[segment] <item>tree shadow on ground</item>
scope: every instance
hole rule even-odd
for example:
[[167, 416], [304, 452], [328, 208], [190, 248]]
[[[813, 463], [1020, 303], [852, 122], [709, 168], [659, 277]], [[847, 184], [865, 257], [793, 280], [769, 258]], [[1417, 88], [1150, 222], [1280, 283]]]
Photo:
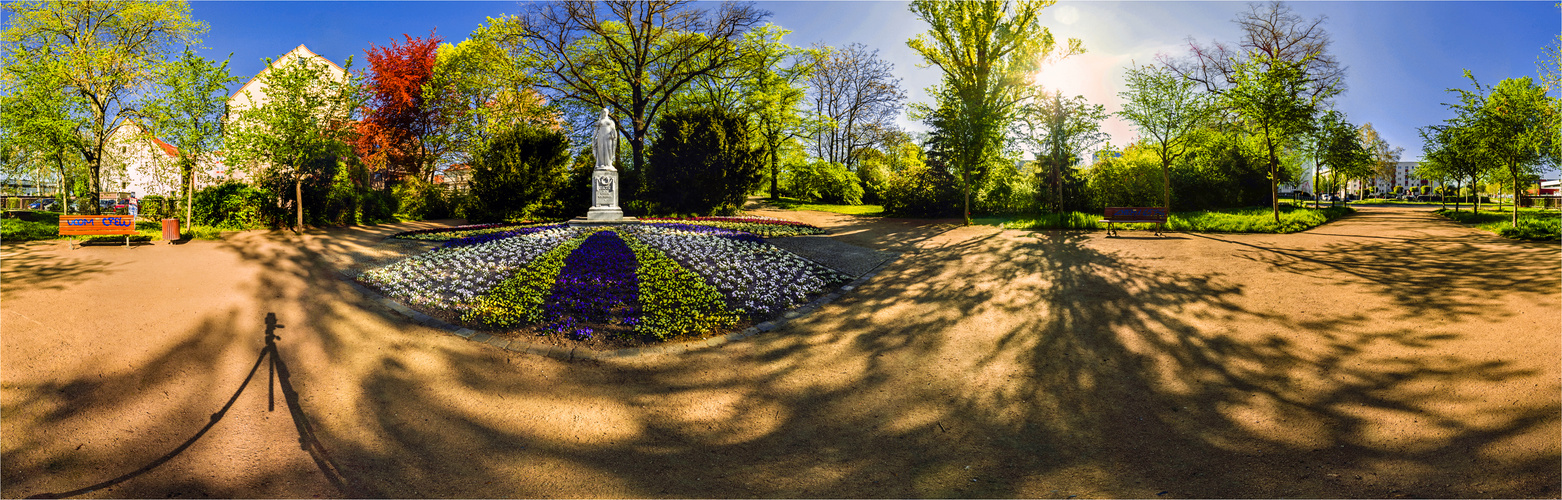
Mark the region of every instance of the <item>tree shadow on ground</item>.
[[78, 255], [69, 254], [61, 255], [53, 251], [59, 247], [58, 243], [47, 245], [37, 243], [4, 245], [5, 256], [0, 261], [0, 275], [4, 276], [0, 283], [0, 298], [9, 298], [20, 290], [32, 289], [63, 290], [73, 284], [81, 282], [100, 274], [112, 272], [107, 262], [85, 253]]
[[[993, 235], [966, 239], [905, 257], [857, 292], [778, 332], [754, 337], [751, 344], [626, 367], [558, 362], [437, 348], [419, 363], [389, 355], [355, 379], [367, 395], [360, 429], [326, 429], [348, 474], [374, 496], [548, 496], [569, 493], [617, 496], [1017, 497], [1054, 495], [1250, 497], [1337, 496], [1543, 496], [1557, 494], [1556, 452], [1540, 445], [1494, 459], [1487, 452], [1520, 440], [1528, 446], [1552, 436], [1558, 422], [1555, 404], [1490, 405], [1471, 418], [1468, 393], [1435, 387], [1481, 387], [1534, 377], [1538, 373], [1503, 362], [1480, 361], [1437, 348], [1460, 334], [1373, 328], [1363, 318], [1307, 319], [1244, 307], [1244, 285], [1215, 277], [1161, 270], [1133, 258], [1096, 251], [1080, 233], [1042, 233], [1032, 236]], [[1395, 358], [1374, 354], [1383, 345], [1426, 355]]]
[[[677, 496], [682, 497], [899, 497], [1182, 496], [1213, 497], [1556, 496], [1558, 403], [1545, 397], [1489, 403], [1471, 394], [1537, 378], [1537, 371], [1508, 362], [1481, 360], [1446, 347], [1465, 334], [1379, 326], [1363, 317], [1301, 318], [1277, 308], [1256, 308], [1248, 286], [1211, 272], [1179, 271], [1133, 255], [1099, 250], [1093, 235], [1068, 232], [1028, 233], [911, 228], [911, 236], [880, 227], [862, 230], [883, 244], [915, 248], [858, 290], [783, 328], [728, 346], [629, 364], [571, 363], [510, 353], [414, 326], [386, 313], [348, 286], [317, 252], [350, 251], [372, 242], [373, 234], [324, 241], [268, 235], [230, 248], [269, 270], [251, 292], [262, 306], [289, 304], [303, 316], [288, 325], [296, 342], [314, 342], [323, 355], [293, 367], [299, 406], [315, 419], [310, 430], [353, 497]], [[198, 492], [213, 496], [253, 496], [267, 486], [164, 477], [135, 492]], [[117, 445], [98, 455], [107, 465], [110, 454], [136, 449]], [[170, 364], [201, 374], [204, 368], [169, 359]], [[49, 387], [33, 391], [56, 405]], [[6, 471], [8, 477], [48, 470]]]

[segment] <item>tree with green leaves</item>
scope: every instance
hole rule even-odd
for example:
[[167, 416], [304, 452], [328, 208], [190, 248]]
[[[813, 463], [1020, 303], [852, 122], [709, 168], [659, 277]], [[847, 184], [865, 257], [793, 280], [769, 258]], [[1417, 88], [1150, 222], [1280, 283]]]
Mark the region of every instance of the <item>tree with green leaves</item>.
[[471, 38], [458, 44], [445, 43], [439, 46], [437, 60], [423, 94], [429, 101], [429, 106], [439, 108], [450, 120], [444, 131], [453, 151], [452, 162], [474, 164], [493, 138], [523, 126], [560, 130], [563, 126], [556, 111], [550, 108], [537, 92], [528, 87], [527, 78], [512, 62], [501, 47], [491, 39], [492, 34], [480, 28]]
[[1023, 126], [1024, 138], [1034, 150], [1037, 161], [1048, 174], [1046, 197], [1052, 200], [1051, 208], [1060, 218], [1067, 209], [1064, 205], [1063, 196], [1069, 170], [1082, 161], [1086, 153], [1107, 140], [1107, 135], [1101, 130], [1101, 122], [1108, 117], [1103, 105], [1089, 103], [1082, 95], [1064, 99], [1060, 91], [1055, 91], [1050, 94], [1039, 88], [1033, 88], [1033, 93], [1021, 104], [1018, 119]]
[[1123, 110], [1117, 114], [1133, 123], [1139, 131], [1141, 138], [1159, 155], [1163, 177], [1163, 206], [1169, 213], [1171, 209], [1171, 189], [1170, 166], [1189, 149], [1189, 134], [1205, 125], [1217, 111], [1209, 94], [1199, 92], [1194, 89], [1195, 81], [1180, 77], [1168, 69], [1160, 67], [1133, 67], [1126, 73], [1128, 91], [1118, 93], [1124, 99]]
[[[83, 109], [70, 115], [83, 137], [77, 147], [90, 179], [91, 198], [95, 200], [101, 191], [102, 170], [115, 132], [137, 113], [137, 102], [151, 86], [175, 47], [198, 44], [200, 35], [207, 29], [204, 23], [190, 19], [189, 5], [182, 1], [163, 2], [146, 0], [104, 1], [80, 1], [37, 0], [5, 3], [9, 24], [0, 35], [0, 42], [9, 47], [4, 53], [4, 66], [31, 65], [60, 73], [53, 79], [78, 97]], [[42, 60], [58, 60], [65, 64], [37, 65]], [[92, 202], [88, 209], [99, 214], [98, 205]]]
[[1474, 90], [1458, 89], [1462, 100], [1457, 106], [1460, 114], [1470, 118], [1467, 124], [1478, 137], [1482, 147], [1496, 164], [1502, 168], [1511, 184], [1515, 206], [1512, 223], [1517, 228], [1519, 218], [1518, 214], [1519, 188], [1524, 180], [1537, 174], [1539, 166], [1559, 163], [1556, 142], [1560, 140], [1557, 136], [1558, 107], [1554, 99], [1546, 94], [1546, 88], [1535, 84], [1530, 77], [1506, 79], [1491, 87], [1483, 88], [1466, 69], [1465, 76], [1470, 79]]
[[1321, 115], [1315, 127], [1311, 130], [1309, 147], [1314, 165], [1314, 191], [1321, 191], [1321, 171], [1325, 168], [1329, 169], [1331, 185], [1336, 185], [1341, 176], [1347, 179], [1369, 175], [1371, 157], [1368, 151], [1362, 147], [1356, 127], [1348, 121], [1343, 113], [1330, 109]]
[[768, 23], [746, 33], [737, 49], [744, 56], [738, 62], [694, 80], [685, 96], [690, 105], [734, 110], [748, 117], [752, 140], [763, 149], [768, 165], [772, 200], [779, 196], [779, 181], [783, 152], [790, 142], [795, 142], [823, 126], [819, 116], [800, 106], [808, 92], [807, 83], [818, 67], [823, 53], [821, 49], [790, 46], [781, 39], [791, 31]]
[[667, 213], [705, 215], [714, 212], [734, 212], [742, 207], [747, 194], [757, 188], [761, 180], [762, 152], [752, 146], [746, 120], [732, 111], [713, 108], [688, 108], [664, 114], [657, 122], [658, 141], [652, 144], [649, 157], [651, 161], [645, 179], [648, 194], [655, 207]]
[[946, 149], [954, 166], [961, 174], [965, 202], [963, 211], [966, 225], [970, 225], [970, 195], [974, 172], [1002, 147], [1004, 132], [1013, 120], [1015, 108], [1025, 96], [1033, 70], [1045, 59], [1084, 53], [1082, 42], [1071, 38], [1061, 49], [1049, 30], [1041, 25], [1040, 16], [1043, 9], [1056, 2], [1049, 0], [995, 0], [965, 1], [913, 0], [910, 10], [930, 25], [929, 31], [908, 41], [908, 46], [917, 51], [929, 64], [942, 70], [943, 78], [938, 87], [928, 92], [936, 98], [936, 109], [924, 108], [917, 113], [930, 117], [943, 128]]
[[629, 144], [632, 167], [636, 172], [645, 166], [646, 150], [654, 121], [693, 80], [739, 62], [745, 55], [736, 50], [742, 35], [770, 14], [745, 3], [721, 2], [713, 9], [692, 8], [689, 0], [616, 0], [600, 2], [546, 2], [529, 4], [522, 15], [491, 19], [485, 32], [533, 76], [533, 84], [551, 100], [572, 106], [574, 122], [591, 124], [606, 107], [619, 122], [619, 131]]
[[569, 141], [562, 132], [529, 125], [521, 125], [511, 130], [497, 134], [477, 158], [472, 167], [472, 190], [482, 210], [483, 217], [496, 222], [548, 215], [561, 211], [562, 207], [548, 206], [559, 197], [560, 189], [574, 189], [584, 191], [585, 185], [569, 186], [561, 185], [568, 175]]
[[[1494, 164], [1483, 144], [1478, 131], [1469, 125], [1470, 116], [1457, 115], [1441, 124], [1421, 128], [1419, 132], [1424, 142], [1423, 168], [1456, 180], [1455, 195], [1460, 194], [1461, 186], [1466, 180], [1472, 188], [1488, 176]], [[1474, 212], [1479, 212], [1479, 196], [1474, 201]], [[1456, 201], [1455, 211], [1459, 211], [1459, 205]]]
[[260, 78], [267, 97], [238, 112], [227, 129], [227, 164], [247, 168], [255, 178], [267, 178], [293, 185], [297, 229], [304, 227], [303, 183], [307, 178], [313, 182], [329, 182], [331, 176], [324, 170], [341, 157], [351, 153], [350, 140], [353, 136], [352, 111], [358, 108], [361, 100], [350, 70], [352, 62], [349, 57], [342, 77], [333, 76], [326, 63], [311, 57], [300, 57], [278, 65], [267, 59], [267, 69]]
[[84, 124], [76, 119], [85, 113], [86, 107], [79, 94], [68, 88], [62, 61], [46, 58], [6, 66], [0, 76], [0, 87], [5, 91], [0, 96], [0, 139], [7, 156], [5, 164], [8, 175], [23, 176], [30, 172], [35, 179], [58, 176], [59, 199], [68, 214], [74, 185], [84, 170], [80, 151], [86, 147], [81, 129]]
[[1363, 146], [1371, 156], [1371, 170], [1369, 176], [1392, 189], [1397, 175], [1397, 164], [1405, 148], [1391, 146], [1370, 122], [1363, 125], [1359, 130], [1360, 140]]
[[185, 225], [193, 225], [193, 201], [197, 175], [203, 174], [202, 170], [214, 164], [213, 157], [220, 147], [223, 135], [222, 130], [227, 110], [227, 85], [239, 80], [228, 73], [228, 59], [218, 63], [214, 60], [198, 57], [187, 46], [181, 57], [162, 68], [158, 75], [159, 92], [143, 106], [142, 114], [146, 116], [147, 133], [155, 137], [161, 137], [177, 149], [176, 164], [186, 205]]
[[1298, 61], [1274, 59], [1255, 52], [1235, 67], [1234, 74], [1236, 85], [1222, 94], [1223, 100], [1246, 131], [1261, 142], [1269, 179], [1273, 215], [1278, 223], [1278, 188], [1282, 175], [1281, 153], [1312, 128], [1312, 122], [1323, 101], [1333, 96], [1337, 91], [1312, 92], [1308, 85], [1308, 57]]

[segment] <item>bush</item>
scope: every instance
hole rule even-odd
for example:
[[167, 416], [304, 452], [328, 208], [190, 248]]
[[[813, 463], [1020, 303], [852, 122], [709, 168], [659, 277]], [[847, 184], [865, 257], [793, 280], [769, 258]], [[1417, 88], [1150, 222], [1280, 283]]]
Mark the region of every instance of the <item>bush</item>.
[[523, 219], [536, 216], [541, 213], [560, 211], [558, 196], [566, 173], [566, 165], [569, 159], [569, 141], [562, 132], [524, 125], [497, 134], [479, 155], [472, 169], [471, 187], [479, 217], [468, 218], [483, 221], [497, 221]]
[[1164, 182], [1161, 166], [1155, 158], [1135, 155], [1130, 152], [1121, 157], [1112, 158], [1101, 161], [1088, 170], [1085, 176], [1094, 202], [1091, 208], [1118, 207], [1160, 207], [1164, 201]]
[[974, 214], [1009, 214], [1036, 213], [1043, 207], [1038, 196], [1038, 178], [1034, 175], [1033, 168], [1029, 166], [1021, 170], [1011, 158], [993, 157], [985, 169], [986, 175], [977, 181], [973, 189], [971, 205]]
[[937, 217], [958, 215], [960, 195], [956, 179], [938, 164], [924, 164], [910, 166], [886, 176], [882, 195], [885, 214], [896, 216], [929, 217]]
[[444, 186], [428, 183], [416, 177], [409, 177], [393, 188], [392, 193], [398, 207], [397, 215], [402, 219], [415, 220], [441, 219], [450, 217], [452, 211], [449, 196]]
[[352, 168], [344, 168], [336, 172], [321, 210], [308, 213], [309, 220], [316, 225], [332, 225], [339, 226], [363, 224], [374, 224], [396, 220], [395, 215], [400, 204], [392, 194], [370, 189], [358, 180], [363, 178], [363, 173]]
[[751, 147], [746, 120], [739, 114], [716, 108], [691, 108], [664, 114], [657, 120], [657, 141], [651, 145], [642, 179], [650, 207], [660, 213], [701, 215], [717, 213], [735, 213], [745, 203], [747, 194], [757, 189], [762, 178], [763, 157], [759, 149]]
[[786, 189], [791, 196], [803, 201], [854, 205], [861, 204], [864, 191], [862, 184], [857, 175], [850, 172], [842, 164], [820, 160], [795, 166], [789, 170]]
[[1554, 217], [1549, 218], [1521, 218], [1517, 227], [1503, 227], [1497, 233], [1504, 237], [1515, 239], [1539, 241], [1557, 241], [1562, 240], [1562, 222]]
[[139, 217], [150, 219], [177, 218], [182, 219], [184, 215], [183, 200], [179, 198], [173, 198], [156, 195], [150, 195], [139, 199]]
[[58, 222], [51, 223], [31, 221], [14, 218], [0, 219], [0, 241], [10, 242], [17, 241], [49, 240], [58, 238]]
[[239, 230], [270, 227], [289, 214], [276, 203], [277, 198], [268, 191], [235, 181], [229, 182], [208, 187], [197, 192], [193, 208], [194, 224], [218, 227], [230, 230]]

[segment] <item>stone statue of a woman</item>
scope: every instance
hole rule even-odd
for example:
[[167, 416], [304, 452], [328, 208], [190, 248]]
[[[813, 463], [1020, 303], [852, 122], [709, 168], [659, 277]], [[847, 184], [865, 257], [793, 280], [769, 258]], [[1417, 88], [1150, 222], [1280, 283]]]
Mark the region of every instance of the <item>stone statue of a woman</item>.
[[613, 166], [616, 156], [618, 135], [614, 121], [610, 118], [608, 109], [604, 107], [601, 119], [597, 121], [594, 132], [593, 153], [597, 170], [616, 170]]

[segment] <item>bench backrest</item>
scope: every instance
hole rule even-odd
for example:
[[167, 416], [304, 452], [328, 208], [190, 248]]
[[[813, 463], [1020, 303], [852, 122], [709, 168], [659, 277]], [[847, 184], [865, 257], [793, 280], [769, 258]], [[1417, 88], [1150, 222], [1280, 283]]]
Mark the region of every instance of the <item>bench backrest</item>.
[[59, 235], [64, 236], [87, 235], [132, 235], [137, 234], [134, 227], [133, 217], [126, 215], [111, 215], [109, 216], [61, 216], [59, 220]]
[[1126, 220], [1156, 222], [1165, 222], [1167, 219], [1167, 210], [1163, 207], [1106, 207], [1104, 219], [1113, 220]]

